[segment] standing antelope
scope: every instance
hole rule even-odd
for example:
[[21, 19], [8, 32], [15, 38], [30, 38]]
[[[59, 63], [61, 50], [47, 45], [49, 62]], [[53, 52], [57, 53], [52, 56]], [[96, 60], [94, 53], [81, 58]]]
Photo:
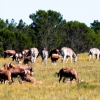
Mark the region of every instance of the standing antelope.
[[42, 63], [46, 63], [48, 56], [48, 51], [45, 49], [47, 48], [43, 48], [41, 51], [40, 56], [41, 54], [42, 59]]
[[[5, 50], [3, 53], [4, 59], [8, 56], [13, 57], [16, 53], [16, 51], [14, 50]], [[12, 59], [13, 61], [13, 58]]]
[[70, 48], [66, 47], [62, 47], [61, 50], [62, 61], [63, 63], [66, 59], [66, 63], [68, 61], [68, 57], [70, 57], [72, 63], [72, 56], [74, 58], [74, 62], [76, 62], [78, 57], [77, 56], [74, 51]]
[[97, 48], [91, 48], [89, 51], [89, 62], [91, 58], [91, 55], [94, 61], [94, 56], [96, 56], [96, 60], [99, 60], [100, 52], [100, 50]]
[[74, 78], [77, 82], [79, 81], [77, 73], [75, 68], [63, 68], [61, 69], [60, 69], [58, 73], [58, 78], [60, 76], [59, 80], [59, 84], [62, 78], [63, 77], [64, 77], [63, 80], [64, 83], [66, 78], [70, 78], [70, 81], [71, 83]]
[[60, 53], [58, 49], [56, 48], [54, 49], [52, 49], [49, 54], [49, 58], [51, 58], [52, 64], [56, 65], [57, 60], [61, 57], [59, 54]]
[[31, 48], [29, 52], [30, 52], [30, 55], [28, 56], [31, 56], [31, 62], [35, 63], [37, 56], [38, 58], [39, 53], [38, 49], [34, 47], [35, 48]]

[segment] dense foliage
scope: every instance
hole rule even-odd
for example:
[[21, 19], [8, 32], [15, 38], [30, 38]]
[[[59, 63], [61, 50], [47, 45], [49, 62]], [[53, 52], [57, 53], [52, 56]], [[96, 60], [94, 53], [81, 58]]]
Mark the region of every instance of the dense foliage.
[[62, 15], [59, 13], [55, 11], [49, 10], [47, 12], [43, 10], [40, 10], [35, 13], [29, 15], [29, 17], [32, 21], [33, 22], [29, 24], [31, 25], [27, 25], [21, 18], [18, 24], [12, 19], [10, 23], [8, 19], [5, 21], [2, 19], [0, 19], [0, 55], [2, 55], [3, 51], [7, 49], [14, 49], [18, 52], [23, 50], [24, 49], [28, 49], [32, 47], [37, 47], [39, 50], [41, 47], [45, 47], [49, 50], [56, 47], [60, 49], [61, 47], [66, 46], [71, 48], [75, 50], [77, 53], [84, 52], [88, 51], [91, 47], [95, 47], [100, 48], [100, 23], [98, 20], [94, 20], [90, 27], [87, 26], [83, 23], [81, 23], [77, 21], [72, 21], [66, 22], [66, 20], [64, 20]]

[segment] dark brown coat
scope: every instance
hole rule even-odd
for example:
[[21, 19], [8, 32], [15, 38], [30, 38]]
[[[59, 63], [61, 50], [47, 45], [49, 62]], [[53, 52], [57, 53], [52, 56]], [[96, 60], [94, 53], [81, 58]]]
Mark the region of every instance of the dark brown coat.
[[49, 54], [49, 56], [51, 59], [52, 63], [54, 63], [59, 59], [60, 55], [59, 56], [60, 53], [58, 49], [56, 48], [57, 49], [52, 49]]
[[27, 56], [25, 57], [24, 58], [23, 63], [26, 64], [28, 64], [29, 61], [32, 62], [31, 59], [32, 56]]
[[64, 77], [63, 82], [64, 82], [66, 78], [70, 78], [70, 80], [71, 82], [74, 78], [77, 82], [78, 80], [78, 76], [76, 70], [77, 69], [71, 68], [64, 68], [60, 69], [60, 70], [58, 74], [58, 78], [60, 75], [59, 84], [62, 78], [63, 77]]
[[4, 80], [4, 84], [7, 79], [10, 85], [12, 83], [11, 78], [11, 74], [8, 70], [0, 69], [0, 78], [1, 84]]

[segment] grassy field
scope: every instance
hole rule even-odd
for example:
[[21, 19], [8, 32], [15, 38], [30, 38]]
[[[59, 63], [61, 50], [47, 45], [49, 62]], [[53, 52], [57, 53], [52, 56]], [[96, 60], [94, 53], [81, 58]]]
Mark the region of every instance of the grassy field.
[[[78, 62], [76, 63], [70, 63], [70, 57], [68, 63], [61, 63], [61, 59], [58, 60], [56, 66], [53, 66], [50, 59], [48, 59], [48, 61], [46, 65], [41, 64], [41, 57], [37, 58], [36, 63], [35, 65], [30, 63], [29, 63], [34, 69], [34, 76], [36, 80], [40, 80], [44, 82], [44, 84], [40, 85], [36, 85], [28, 83], [19, 84], [18, 81], [18, 79], [15, 79], [15, 83], [11, 85], [7, 84], [9, 83], [4, 84], [0, 84], [0, 100], [100, 100], [100, 61], [94, 61], [96, 62], [92, 61], [94, 60], [88, 61], [88, 54], [86, 53], [82, 54], [78, 54]], [[56, 75], [55, 77], [55, 73], [59, 71], [62, 67], [72, 67], [76, 68], [78, 75], [79, 79], [84, 81], [78, 84], [76, 83], [71, 84], [67, 82], [65, 83], [61, 82], [60, 85], [58, 81], [59, 79]], [[7, 59], [0, 58], [0, 67], [3, 68], [4, 63], [11, 61], [11, 58], [7, 58]], [[14, 64], [16, 64], [16, 62], [11, 62]]]

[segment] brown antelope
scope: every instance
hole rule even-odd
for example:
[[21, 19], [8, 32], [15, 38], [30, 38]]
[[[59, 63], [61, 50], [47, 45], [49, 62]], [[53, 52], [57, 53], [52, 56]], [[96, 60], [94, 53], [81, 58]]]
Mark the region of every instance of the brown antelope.
[[52, 49], [49, 54], [50, 59], [51, 57], [52, 64], [56, 65], [56, 61], [61, 57], [59, 54], [60, 53], [58, 49], [56, 48], [54, 49]]
[[76, 70], [77, 69], [71, 68], [64, 68], [60, 69], [58, 73], [58, 78], [60, 75], [59, 84], [62, 78], [63, 77], [64, 77], [63, 80], [64, 83], [66, 78], [70, 78], [70, 81], [71, 83], [74, 78], [76, 81], [79, 81], [78, 76]]
[[17, 53], [12, 57], [14, 62], [14, 59], [18, 64], [22, 58], [23, 58], [22, 53], [19, 52]]
[[23, 58], [27, 56], [29, 51], [30, 50], [26, 49], [22, 51], [22, 54]]
[[[16, 53], [16, 51], [14, 50], [5, 50], [3, 53], [4, 59], [8, 56], [13, 57]], [[13, 61], [13, 58], [12, 59]]]

